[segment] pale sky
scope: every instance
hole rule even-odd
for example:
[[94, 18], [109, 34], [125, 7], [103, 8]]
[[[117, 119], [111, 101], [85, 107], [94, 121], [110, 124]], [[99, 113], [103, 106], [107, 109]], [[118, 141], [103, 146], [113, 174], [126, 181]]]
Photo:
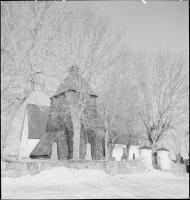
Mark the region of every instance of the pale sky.
[[125, 37], [126, 37], [126, 41], [129, 41], [130, 46], [143, 49], [155, 49], [163, 47], [178, 50], [176, 49], [181, 49], [189, 51], [189, 42], [188, 1], [146, 1], [146, 4], [139, 0], [140, 1], [89, 1], [71, 2], [74, 7], [89, 6], [97, 11], [100, 16], [109, 16], [111, 24], [116, 28], [119, 26], [121, 27], [126, 27], [127, 29]]

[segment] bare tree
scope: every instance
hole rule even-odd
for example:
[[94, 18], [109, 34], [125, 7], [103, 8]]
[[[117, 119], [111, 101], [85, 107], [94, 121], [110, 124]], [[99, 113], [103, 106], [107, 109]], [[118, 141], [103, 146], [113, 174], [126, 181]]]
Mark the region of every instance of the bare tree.
[[133, 65], [132, 69], [133, 83], [135, 84], [138, 97], [136, 103], [136, 108], [140, 119], [146, 130], [150, 145], [154, 153], [161, 146], [161, 142], [162, 138], [166, 135], [168, 131], [188, 122], [188, 108], [187, 110], [188, 102], [188, 90], [189, 86], [188, 81], [188, 64], [186, 54], [183, 52], [172, 52], [168, 50], [161, 50], [152, 53], [152, 54], [137, 52], [134, 55]]
[[181, 134], [177, 133], [178, 132], [173, 132], [170, 136], [169, 138], [171, 143], [170, 146], [171, 149], [174, 153], [176, 157], [177, 163], [181, 162], [180, 161], [180, 160], [182, 153], [182, 147], [183, 143], [182, 139]]
[[65, 115], [65, 109], [70, 113], [74, 132], [73, 141], [73, 159], [79, 159], [80, 134], [81, 128], [81, 123], [85, 123], [87, 126], [96, 127], [95, 123], [88, 111], [87, 107], [92, 107], [93, 110], [96, 100], [96, 94], [93, 93], [91, 89], [95, 88], [95, 84], [99, 76], [105, 69], [109, 68], [118, 62], [125, 52], [123, 47], [122, 38], [123, 32], [121, 31], [116, 32], [112, 31], [108, 20], [103, 18], [99, 18], [95, 12], [88, 8], [82, 8], [82, 9], [72, 13], [67, 21], [66, 28], [67, 31], [62, 32], [59, 36], [59, 43], [55, 48], [60, 50], [53, 54], [52, 54], [61, 64], [59, 68], [54, 69], [54, 75], [64, 86], [65, 71], [64, 67], [70, 68], [72, 66], [76, 67], [77, 73], [72, 74], [71, 82], [76, 86], [72, 91], [69, 85], [65, 85], [62, 91], [64, 99], [66, 99], [67, 105], [63, 112], [57, 110], [53, 115], [54, 115], [56, 119], [56, 115]]
[[188, 155], [189, 158], [189, 131], [185, 131], [187, 132], [184, 132], [184, 139], [186, 151]]
[[56, 7], [53, 2], [5, 2], [1, 2], [1, 62], [1, 76], [2, 80], [1, 95], [2, 101], [1, 105], [2, 111], [2, 115], [5, 119], [3, 125], [1, 126], [2, 132], [2, 148], [5, 148], [5, 142], [9, 134], [12, 121], [17, 111], [30, 95], [32, 91], [44, 88], [45, 78], [49, 69], [48, 67], [51, 59], [48, 55], [51, 51], [53, 45], [57, 42], [56, 38], [62, 27], [68, 15], [66, 11], [66, 6]]
[[133, 101], [135, 96], [132, 90], [133, 90], [130, 84], [130, 80], [126, 78], [123, 74], [122, 68], [117, 65], [106, 73], [104, 77], [103, 82], [104, 88], [101, 89], [100, 97], [98, 100], [98, 111], [100, 118], [101, 124], [103, 128], [103, 132], [105, 139], [105, 152], [106, 160], [109, 160], [109, 158], [112, 154], [113, 149], [116, 143], [119, 139], [128, 144], [130, 143], [130, 135], [134, 134], [133, 124], [134, 120], [133, 109]]
[[179, 128], [178, 130], [172, 131], [164, 138], [164, 143], [173, 154], [174, 152], [175, 158], [176, 156], [176, 161], [179, 163], [182, 156], [184, 158], [188, 156], [189, 156], [189, 139], [188, 132], [183, 130], [183, 128]]

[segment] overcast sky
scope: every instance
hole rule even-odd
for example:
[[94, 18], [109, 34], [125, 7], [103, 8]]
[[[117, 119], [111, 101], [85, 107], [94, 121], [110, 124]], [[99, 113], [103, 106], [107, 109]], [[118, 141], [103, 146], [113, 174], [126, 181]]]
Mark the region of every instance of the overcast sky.
[[140, 1], [89, 1], [71, 2], [74, 6], [79, 7], [84, 5], [89, 6], [97, 11], [100, 15], [109, 16], [110, 20], [112, 24], [116, 29], [118, 25], [127, 28], [126, 40], [130, 42], [130, 46], [144, 49], [146, 48], [150, 49], [154, 48], [165, 47], [173, 49], [183, 49], [189, 51], [189, 46], [188, 5], [188, 1], [146, 1], [146, 4], [139, 0]]

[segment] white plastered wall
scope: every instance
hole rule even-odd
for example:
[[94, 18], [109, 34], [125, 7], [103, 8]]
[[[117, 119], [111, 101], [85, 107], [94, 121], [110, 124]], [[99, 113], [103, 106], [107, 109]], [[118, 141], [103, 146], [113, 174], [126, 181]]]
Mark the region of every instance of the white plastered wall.
[[23, 126], [21, 139], [20, 146], [20, 152], [19, 157], [22, 158], [29, 158], [29, 155], [35, 147], [36, 146], [40, 139], [28, 139], [28, 112], [26, 109], [25, 119], [24, 117], [24, 122]]
[[152, 157], [151, 150], [147, 149], [141, 149], [139, 150], [140, 154], [140, 157], [143, 158], [148, 158], [152, 159]]
[[28, 158], [30, 154], [40, 140], [41, 139], [29, 139], [28, 142]]
[[[115, 157], [116, 161], [121, 161], [121, 157], [123, 156], [123, 148], [126, 148], [126, 145], [115, 145], [115, 147], [112, 154], [112, 157]], [[133, 145], [130, 146], [129, 155], [129, 160], [132, 160], [133, 158], [133, 154], [135, 154], [135, 158], [136, 160], [139, 156], [139, 146]]]
[[133, 154], [135, 154], [135, 159], [139, 158], [139, 148], [138, 150], [139, 146], [133, 145], [130, 146], [129, 155], [129, 160], [132, 160], [133, 158]]
[[[31, 94], [23, 104], [18, 110], [13, 120], [10, 128], [10, 132], [9, 136], [7, 140], [7, 146], [4, 150], [4, 155], [9, 155], [9, 154], [13, 156], [13, 155], [18, 156], [20, 157], [21, 153], [21, 146], [24, 144], [21, 144], [21, 140], [20, 140], [22, 129], [24, 117], [24, 115], [26, 108], [27, 104], [35, 104], [39, 105], [48, 106], [50, 105], [50, 101], [49, 96], [48, 97], [45, 93], [38, 91], [33, 91]], [[24, 153], [23, 151], [22, 154]]]
[[123, 156], [123, 148], [114, 148], [112, 155], [113, 158], [114, 156], [116, 161], [121, 161], [121, 156]]
[[27, 110], [26, 108], [26, 112], [25, 114], [23, 126], [21, 135], [20, 148], [20, 152], [19, 157], [22, 158], [27, 158], [28, 156], [28, 142], [29, 144], [28, 137], [28, 115]]
[[139, 149], [139, 152], [140, 158], [144, 159], [145, 163], [147, 169], [149, 170], [153, 168], [152, 161], [152, 150], [150, 149]]
[[160, 169], [170, 169], [170, 161], [168, 155], [169, 152], [167, 151], [157, 151], [158, 166]]

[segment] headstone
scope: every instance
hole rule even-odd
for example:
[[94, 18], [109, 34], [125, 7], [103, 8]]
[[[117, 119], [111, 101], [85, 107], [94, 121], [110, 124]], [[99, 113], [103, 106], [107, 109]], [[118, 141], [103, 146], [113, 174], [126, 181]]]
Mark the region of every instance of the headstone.
[[57, 144], [55, 141], [52, 145], [52, 149], [51, 158], [53, 160], [58, 160], [57, 151]]
[[184, 162], [186, 165], [189, 165], [189, 159], [185, 159]]
[[179, 154], [177, 154], [176, 159], [176, 163], [180, 163], [181, 159], [181, 155]]
[[189, 165], [186, 165], [186, 172], [189, 173]]
[[91, 144], [89, 143], [87, 143], [86, 147], [86, 151], [85, 160], [92, 160], [91, 153]]
[[182, 164], [184, 164], [184, 160], [182, 156], [180, 162]]
[[155, 165], [159, 164], [157, 162], [158, 160], [157, 156], [157, 152], [154, 152], [153, 155], [153, 164]]

